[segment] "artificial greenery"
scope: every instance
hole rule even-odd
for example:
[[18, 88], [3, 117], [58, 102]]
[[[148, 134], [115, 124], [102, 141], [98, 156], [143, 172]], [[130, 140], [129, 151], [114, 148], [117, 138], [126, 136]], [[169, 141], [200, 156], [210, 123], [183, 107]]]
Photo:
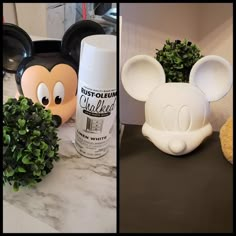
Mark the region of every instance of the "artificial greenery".
[[47, 175], [53, 169], [53, 161], [59, 160], [58, 151], [59, 147], [58, 142], [59, 140], [57, 136], [56, 129], [50, 110], [46, 110], [41, 104], [37, 103], [34, 104], [31, 99], [21, 96], [20, 96], [18, 100], [14, 98], [9, 98], [7, 102], [3, 106], [3, 184], [8, 183], [13, 186], [14, 191], [18, 191], [20, 186], [33, 186], [42, 180], [43, 176]]
[[189, 82], [189, 75], [192, 67], [199, 59], [203, 57], [203, 55], [201, 55], [200, 50], [196, 45], [189, 41], [185, 39], [184, 41], [176, 40], [172, 42], [168, 39], [167, 41], [166, 39], [166, 43], [164, 46], [161, 50], [155, 49], [157, 50], [156, 55], [155, 57], [157, 61], [159, 61], [163, 68], [165, 72], [166, 78], [166, 82]]

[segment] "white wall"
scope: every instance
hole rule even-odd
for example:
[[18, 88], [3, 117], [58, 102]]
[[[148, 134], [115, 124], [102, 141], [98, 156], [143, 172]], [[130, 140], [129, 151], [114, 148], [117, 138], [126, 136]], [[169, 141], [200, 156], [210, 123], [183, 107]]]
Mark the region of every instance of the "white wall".
[[123, 32], [122, 43], [123, 47], [129, 49], [123, 51], [122, 58], [122, 62], [131, 56], [135, 55], [138, 53], [146, 53], [152, 56], [155, 55], [155, 48], [160, 48], [168, 37], [171, 39], [184, 39], [185, 37], [196, 42], [198, 34], [196, 30], [198, 24], [197, 21], [197, 13], [196, 8], [198, 8], [198, 4], [184, 4], [176, 3], [172, 4], [158, 3], [146, 3], [148, 4], [140, 3], [136, 4], [130, 3], [120, 3], [120, 13], [123, 18]]
[[[188, 38], [190, 40], [197, 41], [198, 32], [197, 27], [198, 29], [197, 15], [199, 6], [198, 4], [162, 3], [140, 3], [136, 4], [130, 3], [120, 3], [120, 14], [122, 17], [122, 38], [121, 42], [122, 44], [121, 48], [122, 52], [121, 57], [121, 67], [127, 59], [138, 54], [146, 54], [154, 57], [156, 52], [155, 48], [162, 48], [167, 38], [170, 38], [171, 40]], [[145, 119], [144, 114], [144, 103], [137, 101], [132, 98], [125, 92], [120, 81], [120, 119], [122, 123], [135, 124], [143, 124]]]
[[3, 3], [3, 11], [4, 21], [7, 23], [17, 24], [17, 20], [15, 8], [15, 3]]
[[[228, 60], [232, 65], [233, 61], [233, 8], [231, 3], [227, 4], [217, 3], [219, 4], [214, 4], [214, 8], [212, 8], [211, 4], [206, 4], [202, 5], [199, 15], [200, 34], [199, 41], [198, 43], [204, 55], [215, 54], [223, 57]], [[228, 117], [233, 114], [233, 89], [231, 89], [227, 95], [223, 98], [218, 101], [210, 103], [211, 109], [211, 114], [210, 121], [212, 125], [214, 130], [219, 130]]]
[[[155, 57], [156, 48], [162, 48], [167, 38], [173, 40], [186, 38], [198, 45], [204, 55], [211, 54], [216, 54], [224, 57], [232, 63], [232, 4], [209, 4], [189, 3], [185, 4], [175, 3], [145, 3], [147, 4], [120, 3], [120, 14], [122, 17], [122, 34], [121, 49], [122, 53], [120, 61], [121, 67], [127, 59], [138, 54], [145, 54]], [[135, 100], [128, 95], [124, 90], [120, 81], [120, 119], [122, 123], [135, 124], [143, 124], [144, 120], [144, 103]], [[212, 110], [211, 119], [214, 130], [218, 130], [227, 117], [232, 114], [232, 91], [225, 98], [211, 104]], [[223, 110], [222, 107], [228, 107]]]

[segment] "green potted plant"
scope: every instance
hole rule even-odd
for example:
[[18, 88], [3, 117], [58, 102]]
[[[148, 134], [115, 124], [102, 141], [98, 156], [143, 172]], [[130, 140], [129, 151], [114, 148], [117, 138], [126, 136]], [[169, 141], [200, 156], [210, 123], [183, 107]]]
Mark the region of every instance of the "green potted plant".
[[191, 70], [193, 66], [199, 59], [203, 57], [203, 55], [201, 55], [200, 50], [196, 45], [189, 41], [185, 39], [184, 41], [176, 40], [172, 42], [168, 39], [161, 50], [157, 49], [155, 50], [157, 50], [155, 58], [162, 66], [165, 72], [166, 78], [166, 82], [189, 82], [189, 75]]
[[43, 177], [51, 171], [53, 167], [53, 161], [59, 160], [58, 152], [59, 148], [58, 140], [55, 123], [53, 119], [50, 110], [46, 110], [40, 103], [33, 103], [31, 99], [21, 96], [20, 96], [18, 100], [14, 98], [9, 98], [7, 102], [3, 106], [3, 184], [8, 183], [13, 186], [14, 191], [18, 191], [21, 186], [35, 186], [35, 184], [41, 181]]

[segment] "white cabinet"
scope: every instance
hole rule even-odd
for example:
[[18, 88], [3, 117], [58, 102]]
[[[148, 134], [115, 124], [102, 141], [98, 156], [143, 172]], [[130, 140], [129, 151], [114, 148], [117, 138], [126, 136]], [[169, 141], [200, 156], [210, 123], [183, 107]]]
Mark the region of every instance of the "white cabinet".
[[64, 32], [64, 3], [15, 3], [16, 11], [16, 17], [18, 22], [18, 26], [24, 29], [28, 34], [37, 36], [53, 38], [57, 38], [59, 39], [63, 36]]
[[3, 3], [3, 12], [4, 22], [15, 24], [17, 24], [16, 11], [15, 7], [15, 3]]
[[60, 39], [63, 37], [64, 33], [65, 12], [65, 4], [63, 3], [48, 3], [47, 6], [47, 36], [51, 38], [56, 38]]
[[[186, 38], [199, 46], [203, 55], [215, 54], [223, 57], [232, 63], [233, 53], [233, 3], [120, 3], [120, 14], [122, 17], [121, 62], [121, 66], [131, 57], [140, 54], [146, 54], [154, 57], [156, 52], [156, 48], [161, 49], [168, 37], [171, 40]], [[120, 90], [120, 117], [121, 123], [128, 124], [144, 124], [144, 103], [136, 101], [126, 93], [120, 81], [119, 80]], [[232, 113], [232, 90], [222, 99], [216, 102], [211, 103], [211, 121], [214, 130], [218, 130], [221, 126]]]
[[[53, 38], [61, 39], [68, 28], [77, 21], [82, 20], [82, 3], [4, 3], [4, 16], [5, 22], [13, 23], [16, 24], [26, 31], [28, 34], [37, 36]], [[91, 19], [101, 24], [104, 28], [107, 33], [112, 33], [117, 30], [115, 30], [115, 25], [110, 23], [102, 18], [102, 16], [98, 15], [94, 15], [94, 3], [86, 3], [86, 11], [87, 19]], [[116, 4], [114, 3], [110, 5], [115, 8]], [[102, 2], [97, 5], [102, 7]]]
[[16, 13], [17, 17], [18, 25], [19, 26], [25, 30], [28, 34], [37, 36], [46, 37], [47, 37], [47, 10], [46, 3], [15, 3], [16, 9]]

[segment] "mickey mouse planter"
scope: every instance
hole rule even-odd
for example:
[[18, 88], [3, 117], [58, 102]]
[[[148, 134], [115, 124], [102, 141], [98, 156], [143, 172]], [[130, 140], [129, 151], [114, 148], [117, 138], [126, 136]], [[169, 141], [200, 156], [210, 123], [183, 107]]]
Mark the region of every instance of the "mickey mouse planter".
[[125, 64], [122, 71], [122, 82], [125, 89], [132, 97], [140, 101], [145, 101], [145, 122], [142, 128], [143, 135], [147, 138], [157, 147], [164, 152], [169, 154], [178, 156], [186, 154], [192, 151], [199, 146], [206, 137], [212, 134], [212, 127], [209, 121], [210, 108], [209, 107], [209, 102], [217, 100], [221, 98], [228, 92], [232, 85], [232, 69], [230, 63], [221, 57], [213, 55], [206, 56], [197, 61], [192, 68], [189, 79], [189, 83], [165, 83], [165, 75], [164, 70], [159, 62], [155, 59], [149, 56], [143, 55], [138, 55], [128, 60]]
[[103, 29], [97, 22], [87, 20], [74, 23], [65, 33], [61, 41], [59, 40], [52, 40], [32, 41], [28, 34], [24, 30], [17, 26], [12, 24], [3, 24], [3, 68], [6, 72], [15, 73], [18, 93], [17, 96], [20, 94], [42, 104], [46, 109], [50, 109], [58, 126], [67, 121], [74, 113], [76, 109], [76, 100], [77, 92], [78, 74], [80, 51], [80, 44], [83, 38], [96, 34], [105, 34]]

